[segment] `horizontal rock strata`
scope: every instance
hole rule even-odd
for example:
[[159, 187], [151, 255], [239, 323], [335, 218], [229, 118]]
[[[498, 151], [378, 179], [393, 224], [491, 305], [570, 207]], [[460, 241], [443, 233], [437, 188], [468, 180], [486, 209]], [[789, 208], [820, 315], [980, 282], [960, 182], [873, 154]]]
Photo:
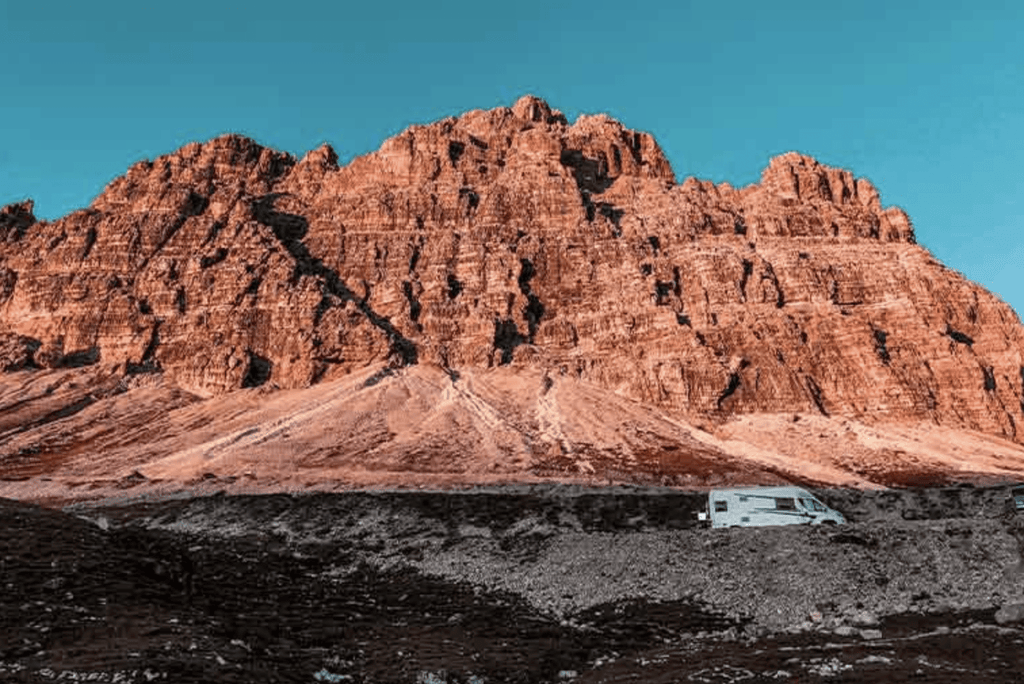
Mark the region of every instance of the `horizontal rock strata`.
[[884, 208], [872, 183], [794, 152], [773, 158], [756, 184], [741, 189], [691, 178], [680, 184], [654, 138], [603, 116], [582, 116], [573, 123], [538, 98], [523, 97], [510, 108], [471, 112], [407, 130], [344, 167], [326, 144], [299, 160], [233, 134], [134, 165], [88, 207], [52, 222], [35, 220], [31, 201], [0, 209], [0, 370], [106, 364], [125, 375], [156, 373], [201, 397], [247, 387], [301, 388], [372, 365], [434, 364], [450, 369], [509, 365], [589, 381], [689, 418], [787, 411], [890, 421], [912, 419], [977, 430], [1021, 443], [1024, 438], [1024, 330], [1010, 306], [941, 264], [918, 243], [907, 214], [895, 207]]

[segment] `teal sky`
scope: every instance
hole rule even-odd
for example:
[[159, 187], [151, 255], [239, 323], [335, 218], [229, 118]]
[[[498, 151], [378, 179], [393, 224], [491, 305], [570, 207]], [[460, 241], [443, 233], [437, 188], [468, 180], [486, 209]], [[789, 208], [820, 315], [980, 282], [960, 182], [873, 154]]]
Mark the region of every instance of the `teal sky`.
[[573, 120], [579, 113], [607, 112], [630, 127], [653, 132], [681, 180], [690, 175], [741, 186], [756, 181], [771, 155], [795, 149], [874, 181], [885, 205], [898, 204], [911, 215], [919, 240], [949, 266], [978, 281], [1024, 313], [1024, 113], [1024, 4], [1017, 0], [964, 2], [901, 0], [737, 2], [519, 0], [515, 2], [361, 2], [176, 0], [172, 2], [0, 0], [0, 204], [32, 197], [40, 218], [53, 219], [88, 203], [131, 164], [232, 130], [297, 156], [327, 140], [345, 161], [372, 150], [403, 128], [472, 109], [508, 105], [524, 93], [536, 93]]

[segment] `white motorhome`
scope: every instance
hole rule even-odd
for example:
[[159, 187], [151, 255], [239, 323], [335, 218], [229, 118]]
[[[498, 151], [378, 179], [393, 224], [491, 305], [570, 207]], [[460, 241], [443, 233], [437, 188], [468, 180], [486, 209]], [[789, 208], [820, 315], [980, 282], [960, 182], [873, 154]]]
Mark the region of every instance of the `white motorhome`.
[[706, 511], [698, 514], [699, 520], [709, 522], [712, 528], [744, 526], [761, 526], [803, 524], [845, 524], [846, 520], [842, 514], [830, 508], [804, 489], [791, 486], [749, 487], [715, 490], [709, 492]]

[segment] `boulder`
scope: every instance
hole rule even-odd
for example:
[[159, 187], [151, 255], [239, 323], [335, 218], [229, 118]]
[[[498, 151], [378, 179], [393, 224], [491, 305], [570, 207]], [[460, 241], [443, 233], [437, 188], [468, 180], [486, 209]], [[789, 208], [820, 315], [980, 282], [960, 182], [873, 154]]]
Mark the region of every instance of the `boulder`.
[[998, 624], [1002, 624], [1015, 623], [1024, 621], [1024, 602], [1003, 605], [995, 614], [995, 619]]
[[858, 627], [873, 627], [879, 625], [879, 620], [876, 615], [866, 610], [862, 610], [855, 613], [850, 617], [850, 623]]

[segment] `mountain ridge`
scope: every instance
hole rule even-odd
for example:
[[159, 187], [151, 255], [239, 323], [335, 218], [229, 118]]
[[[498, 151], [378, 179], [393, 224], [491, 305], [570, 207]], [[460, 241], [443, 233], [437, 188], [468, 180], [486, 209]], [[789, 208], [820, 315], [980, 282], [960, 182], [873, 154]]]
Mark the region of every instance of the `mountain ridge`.
[[917, 240], [909, 216], [896, 206], [884, 208], [872, 183], [793, 151], [771, 158], [759, 182], [740, 188], [688, 178], [680, 184], [653, 136], [626, 127], [605, 115], [582, 115], [573, 123], [538, 97], [524, 96], [511, 107], [474, 111], [407, 129], [342, 167], [329, 144], [296, 158], [232, 133], [133, 165], [84, 208], [52, 222], [35, 220], [31, 200], [0, 209], [0, 366], [11, 379], [48, 369], [96, 366], [126, 387], [158, 379], [196, 397], [211, 398], [241, 389], [302, 389], [372, 368], [384, 373], [419, 364], [446, 370], [502, 368], [582, 381], [651, 406], [690, 423], [720, 425], [738, 416], [787, 413], [851, 419], [868, 424], [926, 423], [989, 434], [1021, 445], [1024, 416], [1024, 328], [1009, 305], [939, 263]]

